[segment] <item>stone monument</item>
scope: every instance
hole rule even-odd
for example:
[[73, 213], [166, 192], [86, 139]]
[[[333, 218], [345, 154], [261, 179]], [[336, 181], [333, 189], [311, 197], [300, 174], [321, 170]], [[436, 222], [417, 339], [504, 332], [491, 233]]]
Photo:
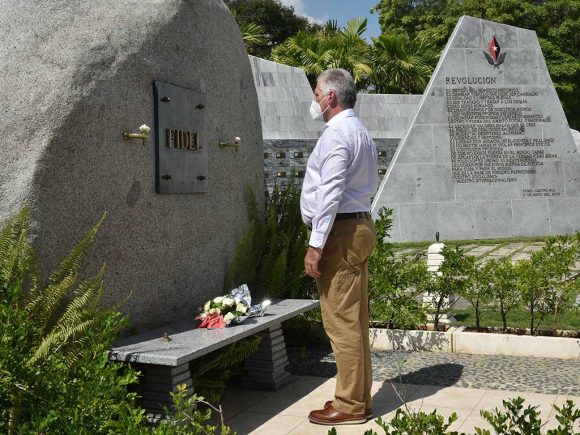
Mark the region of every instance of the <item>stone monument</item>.
[[390, 240], [397, 242], [429, 240], [438, 230], [443, 240], [524, 236], [573, 233], [580, 230], [580, 157], [544, 60], [536, 35], [533, 31], [464, 16], [458, 22], [424, 94], [412, 124], [398, 148], [378, 191], [373, 204], [374, 216], [383, 205], [394, 209], [394, 224]]
[[[294, 170], [300, 182], [304, 174], [308, 157], [316, 144], [324, 126], [322, 122], [312, 120], [309, 114], [309, 109], [313, 96], [313, 91], [304, 70], [249, 55], [254, 77], [260, 109], [264, 144], [264, 170], [267, 190], [271, 193], [275, 184], [283, 187]], [[421, 96], [417, 95], [375, 94], [358, 93], [355, 110], [373, 138], [378, 150], [379, 178], [383, 177], [401, 139], [404, 135], [417, 109]]]
[[[262, 137], [258, 104], [250, 65], [238, 27], [222, 0], [110, 1], [106, 0], [34, 2], [9, 0], [0, 2], [0, 29], [4, 42], [0, 47], [2, 78], [0, 82], [0, 223], [16, 213], [26, 201], [30, 204], [35, 244], [40, 252], [42, 275], [46, 276], [107, 210], [108, 215], [90, 252], [87, 274], [107, 263], [105, 304], [112, 305], [131, 297], [122, 307], [138, 330], [192, 316], [198, 303], [222, 293], [224, 276], [233, 251], [248, 222], [245, 192], [248, 185], [261, 194], [263, 187]], [[148, 137], [140, 138], [143, 123], [152, 128]]]

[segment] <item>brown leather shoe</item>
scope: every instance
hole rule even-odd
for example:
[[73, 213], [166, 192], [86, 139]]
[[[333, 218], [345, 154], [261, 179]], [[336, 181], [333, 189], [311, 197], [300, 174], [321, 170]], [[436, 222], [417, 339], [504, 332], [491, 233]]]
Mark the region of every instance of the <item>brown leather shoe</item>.
[[[370, 410], [365, 410], [365, 418], [370, 419], [374, 418], [373, 417], [373, 414], [372, 409]], [[332, 403], [334, 401], [330, 400], [326, 402], [325, 401], [324, 407], [325, 409], [329, 407]]]
[[367, 421], [364, 414], [349, 414], [338, 411], [330, 404], [326, 409], [311, 411], [308, 418], [313, 423], [324, 425], [332, 425], [355, 424], [361, 424]]

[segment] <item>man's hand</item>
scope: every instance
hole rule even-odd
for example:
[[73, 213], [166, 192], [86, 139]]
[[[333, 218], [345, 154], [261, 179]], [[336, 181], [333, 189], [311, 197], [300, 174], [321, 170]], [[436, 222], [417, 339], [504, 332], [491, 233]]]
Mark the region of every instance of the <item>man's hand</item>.
[[306, 273], [313, 278], [317, 278], [322, 275], [318, 269], [318, 264], [320, 259], [322, 255], [322, 251], [320, 248], [316, 248], [311, 246], [309, 246], [304, 260]]

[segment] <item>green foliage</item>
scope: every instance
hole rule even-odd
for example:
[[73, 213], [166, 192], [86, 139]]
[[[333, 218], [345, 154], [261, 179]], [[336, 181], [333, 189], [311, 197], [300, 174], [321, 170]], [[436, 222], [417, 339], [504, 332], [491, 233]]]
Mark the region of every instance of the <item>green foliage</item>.
[[141, 425], [144, 411], [135, 406], [136, 394], [127, 392], [126, 386], [137, 381], [136, 371], [108, 361], [108, 352], [125, 322], [118, 312], [98, 308], [103, 291], [102, 283], [104, 268], [93, 277], [78, 282], [86, 255], [105, 216], [88, 233], [73, 249], [50, 276], [46, 285], [40, 283], [35, 253], [29, 242], [29, 210], [26, 206], [18, 215], [7, 223], [0, 234], [0, 432], [15, 433], [47, 432], [54, 433], [93, 433], [106, 432], [119, 421], [128, 429]]
[[370, 52], [372, 60], [371, 64], [372, 70], [369, 91], [386, 94], [393, 93], [406, 93], [421, 94], [425, 89], [438, 61], [438, 51], [431, 40], [426, 38], [411, 38], [404, 32], [387, 32], [374, 39]]
[[[285, 6], [276, 0], [225, 0], [226, 4], [230, 9], [240, 27], [243, 36], [253, 33], [260, 36], [253, 39], [244, 38], [248, 53], [266, 59], [270, 57], [272, 48], [301, 31], [314, 31], [319, 27], [309, 23], [307, 19], [296, 15], [293, 7]], [[259, 27], [259, 30], [251, 29], [251, 26]]]
[[519, 304], [520, 300], [520, 296], [516, 287], [516, 276], [514, 266], [509, 258], [504, 258], [498, 261], [496, 260], [490, 260], [491, 276], [491, 294], [492, 306], [498, 310], [501, 316], [504, 332], [507, 328], [507, 318], [508, 312]]
[[357, 18], [349, 20], [344, 28], [338, 28], [335, 22], [330, 21], [322, 28], [315, 33], [310, 31], [301, 31], [272, 50], [272, 60], [304, 69], [313, 88], [319, 74], [328, 68], [343, 68], [352, 72], [358, 90], [379, 93], [421, 93], [425, 88], [437, 62], [438, 52], [428, 38], [414, 39], [403, 33], [386, 33], [375, 39], [371, 45], [362, 38], [368, 24], [366, 19]]
[[300, 210], [300, 192], [294, 178], [291, 178], [286, 188], [281, 191], [277, 186], [266, 202], [265, 222], [261, 220], [258, 212], [254, 193], [248, 189], [248, 199], [250, 214], [250, 226], [239, 243], [225, 283], [225, 290], [243, 283], [247, 283], [254, 299], [259, 300], [264, 297], [271, 298], [309, 298], [316, 294], [312, 280], [305, 275], [303, 261], [308, 244], [307, 228], [302, 221]]
[[475, 311], [476, 327], [479, 332], [480, 329], [481, 311], [485, 304], [491, 300], [493, 292], [493, 285], [492, 274], [495, 269], [495, 262], [491, 261], [482, 265], [478, 264], [476, 256], [465, 256], [464, 259], [465, 272], [467, 276], [467, 281], [464, 286], [460, 287], [460, 291], [457, 295], [462, 297], [471, 304]]
[[358, 18], [349, 20], [346, 26], [341, 29], [337, 28], [335, 23], [329, 23], [317, 32], [303, 31], [288, 39], [282, 44], [272, 50], [272, 60], [288, 65], [301, 68], [305, 71], [313, 89], [315, 85], [317, 76], [326, 69], [333, 68], [343, 68], [351, 72], [358, 89], [367, 89], [372, 69], [369, 63], [369, 46], [361, 36], [366, 30], [367, 20]]
[[426, 321], [426, 312], [418, 298], [426, 289], [429, 282], [429, 275], [425, 261], [415, 257], [395, 257], [392, 245], [387, 240], [392, 224], [392, 209], [381, 208], [379, 212], [379, 218], [375, 223], [377, 230], [377, 244], [369, 260], [369, 295], [371, 320], [385, 325], [390, 328], [411, 328]]
[[[497, 410], [497, 408], [492, 411], [481, 411], [481, 415], [494, 429], [497, 433], [519, 435], [540, 435], [543, 424], [539, 412], [536, 407], [529, 406], [524, 409], [524, 399], [520, 397], [515, 398], [503, 401], [504, 411]], [[567, 402], [561, 407], [553, 405], [556, 412], [556, 419], [559, 423], [559, 427], [544, 432], [548, 435], [570, 435], [574, 434], [574, 423], [580, 419], [580, 410], [576, 408], [571, 400], [567, 400]], [[480, 435], [489, 435], [491, 431], [476, 428], [476, 433]]]
[[433, 321], [436, 331], [439, 327], [439, 322], [443, 314], [451, 308], [449, 301], [449, 297], [454, 294], [462, 294], [469, 285], [470, 279], [469, 274], [470, 260], [465, 255], [463, 250], [458, 245], [454, 248], [445, 245], [441, 253], [444, 257], [444, 260], [436, 274], [432, 274], [430, 283], [427, 290], [428, 294], [433, 298], [434, 319]]
[[[523, 435], [540, 435], [543, 424], [536, 407], [529, 406], [525, 409], [523, 408], [524, 398], [519, 397], [502, 401], [504, 410], [481, 411], [481, 416], [492, 425], [496, 434]], [[436, 410], [428, 414], [423, 412], [415, 412], [408, 410], [398, 409], [390, 422], [384, 422], [380, 417], [374, 421], [384, 430], [385, 435], [460, 435], [458, 431], [447, 431], [452, 423], [459, 418], [455, 412], [445, 421], [444, 417], [438, 414]], [[546, 435], [574, 435], [574, 423], [580, 419], [580, 410], [576, 408], [573, 401], [569, 400], [561, 407], [553, 405], [557, 413], [556, 420], [560, 423], [557, 428], [546, 431]], [[475, 432], [479, 435], [492, 435], [489, 430], [475, 427]], [[370, 429], [364, 432], [365, 435], [377, 435], [376, 431]], [[335, 435], [339, 432], [333, 427], [327, 434]]]
[[256, 50], [256, 47], [263, 46], [267, 44], [267, 40], [264, 31], [263, 27], [258, 25], [254, 23], [248, 23], [244, 24], [240, 24], [240, 29], [243, 41], [245, 46], [248, 53], [251, 54]]
[[549, 0], [543, 1], [529, 0], [382, 0], [372, 9], [379, 14], [379, 20], [383, 33], [393, 34], [404, 33], [408, 34], [411, 40], [430, 40], [435, 46], [436, 52], [443, 49], [460, 17], [466, 15], [533, 30], [537, 33], [547, 65], [570, 125], [575, 129], [580, 129], [580, 109], [577, 102], [580, 98], [580, 0]]
[[194, 391], [208, 398], [210, 402], [219, 403], [227, 382], [236, 372], [240, 363], [246, 360], [258, 347], [261, 339], [258, 335], [247, 339], [235, 342], [228, 346], [196, 359], [190, 363], [190, 370], [192, 374]]
[[[539, 329], [539, 333], [548, 333], [553, 332], [555, 335], [557, 330], [567, 330], [570, 336], [574, 336], [576, 332], [580, 330], [580, 308], [574, 307], [567, 310], [554, 321], [553, 316], [546, 316]], [[529, 310], [525, 307], [515, 306], [506, 313], [505, 324], [505, 328], [509, 327], [523, 333], [529, 328], [530, 322]], [[483, 327], [504, 328], [504, 320], [499, 312], [494, 305], [490, 305], [482, 310], [480, 323]], [[466, 308], [464, 309], [453, 309], [452, 313], [456, 321], [453, 325], [458, 325], [475, 326], [475, 314], [473, 308]]]
[[560, 236], [547, 238], [545, 245], [541, 250], [533, 253], [530, 259], [518, 262], [515, 267], [516, 279], [516, 286], [521, 296], [522, 300], [528, 307], [530, 314], [530, 328], [532, 333], [536, 333], [543, 319], [547, 314], [552, 313], [556, 316], [565, 305], [570, 305], [572, 299], [580, 288], [576, 278], [572, 276], [572, 271], [578, 251], [578, 238]]
[[[503, 433], [528, 435], [539, 434], [542, 426], [539, 412], [536, 407], [528, 406], [525, 410], [523, 407], [524, 399], [520, 397], [502, 401], [506, 412], [502, 412], [496, 409], [492, 411], [481, 410], [480, 415], [494, 428], [497, 433]], [[489, 434], [489, 431], [478, 429], [477, 434]]]
[[[188, 397], [187, 385], [183, 384], [178, 386], [178, 391], [175, 393], [171, 393], [173, 405], [171, 410], [166, 408], [167, 418], [161, 421], [160, 425], [150, 432], [156, 435], [177, 435], [198, 434], [215, 435], [213, 434], [228, 435], [235, 435], [234, 431], [224, 424], [223, 415], [221, 408], [217, 409], [207, 402], [204, 397], [196, 394]], [[211, 417], [212, 409], [218, 412], [221, 418], [221, 422], [220, 426], [207, 424], [207, 422]], [[200, 404], [207, 406], [205, 412], [199, 409]], [[128, 432], [118, 432], [121, 433], [130, 433]]]
[[459, 418], [455, 412], [445, 421], [441, 415], [438, 415], [436, 410], [428, 414], [423, 412], [409, 412], [398, 409], [389, 423], [385, 422], [379, 417], [376, 421], [382, 428], [385, 432], [385, 435], [398, 435], [402, 434], [415, 435], [421, 435], [428, 434], [432, 435], [457, 434], [457, 432], [448, 432], [447, 430], [452, 423]]
[[567, 400], [565, 404], [561, 408], [554, 404], [553, 406], [556, 412], [557, 413], [555, 417], [559, 424], [559, 426], [555, 429], [547, 431], [548, 435], [561, 435], [572, 434], [574, 429], [574, 423], [580, 419], [580, 409], [576, 408], [572, 400]]

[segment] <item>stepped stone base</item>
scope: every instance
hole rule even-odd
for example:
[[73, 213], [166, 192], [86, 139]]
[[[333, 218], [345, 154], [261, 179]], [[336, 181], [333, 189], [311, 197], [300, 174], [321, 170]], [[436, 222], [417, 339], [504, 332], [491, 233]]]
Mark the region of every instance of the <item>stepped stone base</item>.
[[285, 370], [289, 364], [282, 330], [280, 323], [259, 334], [263, 338], [256, 352], [249, 357], [246, 361], [247, 376], [243, 379], [242, 384], [246, 387], [254, 389], [269, 390], [277, 390], [291, 381], [291, 374]]

